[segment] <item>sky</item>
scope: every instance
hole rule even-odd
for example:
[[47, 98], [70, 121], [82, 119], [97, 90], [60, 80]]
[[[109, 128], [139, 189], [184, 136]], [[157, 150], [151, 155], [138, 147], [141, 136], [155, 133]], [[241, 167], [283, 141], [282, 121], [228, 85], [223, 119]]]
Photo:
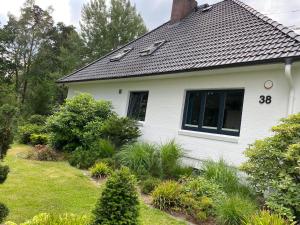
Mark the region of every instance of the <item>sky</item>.
[[[244, 3], [248, 4], [260, 12], [285, 25], [293, 28], [296, 27], [300, 27], [300, 0], [242, 0]], [[135, 4], [138, 11], [142, 16], [149, 30], [153, 29], [156, 27], [169, 20], [171, 11], [172, 0], [129, 0], [134, 4]], [[79, 29], [79, 23], [82, 5], [90, 0], [36, 0], [36, 3], [43, 8], [50, 6], [54, 9], [53, 16], [56, 23], [61, 21], [68, 25], [72, 24]], [[4, 25], [7, 19], [7, 14], [10, 13], [17, 15], [21, 6], [24, 2], [24, 0], [0, 0], [0, 23]], [[198, 0], [198, 4], [202, 4], [206, 3], [211, 4], [221, 1], [219, 0]], [[300, 32], [299, 28], [298, 32]]]

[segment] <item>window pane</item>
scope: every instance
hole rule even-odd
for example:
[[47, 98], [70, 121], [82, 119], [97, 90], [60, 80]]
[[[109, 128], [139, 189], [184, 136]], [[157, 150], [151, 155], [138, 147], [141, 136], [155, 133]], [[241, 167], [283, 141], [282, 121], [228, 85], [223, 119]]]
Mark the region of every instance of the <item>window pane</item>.
[[218, 125], [219, 112], [220, 100], [220, 95], [218, 92], [210, 91], [208, 92], [207, 93], [205, 106], [205, 110], [203, 124], [202, 128], [208, 128], [217, 129]]
[[148, 92], [131, 92], [130, 97], [128, 112], [128, 116], [135, 119], [140, 121], [144, 121], [145, 119], [147, 105], [148, 97]]
[[187, 97], [186, 101], [188, 102], [187, 110], [187, 114], [185, 126], [196, 127], [198, 127], [199, 122], [199, 118], [201, 101], [201, 96], [200, 92], [191, 91], [193, 92], [187, 92]]
[[237, 131], [237, 133], [240, 129], [241, 120], [243, 103], [243, 95], [244, 95], [243, 91], [236, 91], [234, 92], [228, 92], [226, 96], [225, 105], [224, 116], [222, 130], [231, 131]]

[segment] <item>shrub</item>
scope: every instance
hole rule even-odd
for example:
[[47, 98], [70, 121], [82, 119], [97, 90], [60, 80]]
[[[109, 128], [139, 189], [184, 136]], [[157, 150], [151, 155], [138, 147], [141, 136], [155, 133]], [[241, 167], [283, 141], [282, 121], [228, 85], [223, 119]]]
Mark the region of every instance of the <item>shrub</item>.
[[26, 124], [24, 125], [19, 127], [18, 130], [18, 134], [20, 143], [24, 144], [28, 144], [32, 141], [31, 140], [32, 135], [37, 135], [41, 134], [45, 132], [45, 127], [41, 125], [35, 124]]
[[48, 117], [41, 115], [33, 115], [28, 119], [28, 123], [32, 124], [41, 125], [45, 125], [46, 121], [46, 118]]
[[2, 223], [7, 216], [8, 216], [9, 212], [8, 208], [4, 205], [5, 204], [0, 203], [0, 223]]
[[162, 168], [163, 176], [168, 179], [171, 178], [179, 178], [178, 170], [179, 171], [181, 171], [182, 166], [180, 160], [183, 155], [183, 151], [181, 147], [175, 143], [175, 141], [174, 140], [161, 146], [160, 149]]
[[241, 183], [239, 178], [238, 175], [238, 171], [235, 167], [230, 167], [222, 158], [221, 160], [217, 162], [211, 161], [207, 161], [203, 163], [202, 174], [202, 176], [216, 183], [221, 187], [223, 191], [229, 194], [238, 193], [246, 197], [247, 196], [252, 196], [252, 192], [250, 188], [246, 185]]
[[70, 165], [83, 169], [85, 169], [90, 168], [93, 164], [94, 166], [95, 162], [100, 160], [104, 158], [108, 158], [113, 156], [116, 150], [113, 144], [106, 140], [101, 139], [97, 141], [96, 141], [89, 146], [85, 147], [79, 147], [74, 151], [70, 154], [69, 161]]
[[252, 216], [247, 218], [244, 224], [247, 225], [288, 225], [291, 223], [289, 223], [283, 219], [280, 215], [276, 214], [273, 214], [268, 211], [263, 210], [256, 214], [252, 215]]
[[31, 134], [30, 137], [30, 143], [33, 145], [46, 145], [48, 143], [49, 137], [47, 134]]
[[34, 217], [30, 220], [26, 222], [21, 224], [22, 225], [89, 225], [90, 223], [89, 218], [86, 216], [79, 216], [72, 214], [68, 214], [56, 215], [50, 214], [42, 213]]
[[5, 104], [0, 107], [0, 160], [3, 159], [6, 154], [7, 150], [9, 149], [9, 145], [12, 143], [13, 139], [13, 131], [14, 119], [17, 112], [16, 108], [12, 106]]
[[137, 124], [137, 122], [129, 118], [125, 117], [123, 117], [111, 116], [109, 119], [104, 122], [101, 130], [102, 136], [103, 138], [108, 139], [118, 147], [135, 142], [137, 138], [141, 136], [141, 133]]
[[175, 181], [166, 181], [161, 183], [156, 187], [152, 193], [153, 201], [153, 205], [157, 208], [164, 210], [174, 209], [175, 208], [180, 207], [181, 203], [181, 195], [183, 190], [182, 185]]
[[104, 158], [97, 161], [100, 162], [107, 164], [110, 168], [114, 169], [118, 169], [119, 167], [118, 163], [115, 158], [111, 157], [113, 158]]
[[299, 172], [300, 150], [300, 114], [292, 115], [286, 119], [283, 119], [280, 125], [273, 127], [274, 136], [257, 141], [246, 150], [245, 154], [248, 158], [248, 161], [242, 165], [242, 169], [249, 175], [249, 180], [259, 193], [269, 193], [266, 196], [266, 203], [269, 208], [279, 214], [287, 217], [291, 220], [295, 219], [300, 221], [300, 191]]
[[148, 194], [150, 193], [160, 184], [161, 180], [157, 178], [151, 177], [141, 182], [141, 192], [144, 194]]
[[146, 143], [142, 143], [138, 142], [131, 145], [128, 145], [124, 146], [118, 155], [119, 160], [121, 164], [122, 165], [130, 168], [133, 172], [139, 176], [149, 175], [156, 176], [160, 176], [160, 158], [159, 153], [156, 147], [153, 145]]
[[96, 225], [104, 224], [109, 225], [133, 225], [138, 224], [138, 214], [139, 210], [138, 204], [139, 204], [137, 191], [135, 186], [136, 182], [135, 178], [130, 174], [129, 169], [123, 167], [122, 169], [112, 174], [109, 178], [106, 183], [100, 199], [99, 200], [94, 211], [93, 212], [94, 216], [94, 220], [93, 224]]
[[99, 162], [94, 165], [94, 166], [90, 168], [91, 176], [94, 178], [104, 178], [111, 174], [112, 171], [107, 164], [102, 162]]
[[8, 166], [4, 166], [0, 165], [0, 184], [4, 183], [4, 182], [6, 179], [9, 172], [9, 168]]
[[254, 213], [256, 208], [252, 201], [248, 200], [247, 198], [243, 198], [237, 195], [233, 196], [230, 196], [221, 201], [216, 205], [216, 209], [217, 219], [220, 224], [229, 225], [239, 225], [243, 223], [246, 218], [250, 215]]
[[112, 110], [112, 106], [110, 102], [104, 101], [96, 101], [91, 95], [85, 94], [79, 94], [73, 98], [66, 100], [66, 102], [59, 108], [60, 109], [47, 119], [47, 127], [50, 133], [50, 143], [54, 149], [63, 150], [72, 152], [78, 147], [82, 146], [87, 143], [82, 138], [85, 131], [85, 127], [89, 123], [93, 121], [105, 121], [113, 114]]
[[37, 160], [42, 161], [57, 161], [59, 157], [58, 153], [56, 152], [48, 146], [42, 145], [36, 145], [33, 150], [33, 151], [28, 154], [27, 159]]

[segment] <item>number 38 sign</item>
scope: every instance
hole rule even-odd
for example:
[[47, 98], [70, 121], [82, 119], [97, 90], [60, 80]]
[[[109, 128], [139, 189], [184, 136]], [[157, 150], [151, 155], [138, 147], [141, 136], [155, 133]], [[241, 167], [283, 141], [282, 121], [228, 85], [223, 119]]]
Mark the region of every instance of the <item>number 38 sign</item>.
[[259, 103], [262, 104], [271, 104], [272, 100], [272, 97], [270, 95], [264, 96], [266, 95], [262, 95], [258, 98], [260, 98]]

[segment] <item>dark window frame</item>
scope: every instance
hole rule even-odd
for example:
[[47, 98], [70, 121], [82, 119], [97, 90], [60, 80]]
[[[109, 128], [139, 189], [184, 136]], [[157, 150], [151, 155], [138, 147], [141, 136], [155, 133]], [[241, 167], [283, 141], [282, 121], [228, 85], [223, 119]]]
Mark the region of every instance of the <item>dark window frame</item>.
[[[186, 90], [186, 93], [184, 105], [184, 109], [182, 123], [182, 129], [185, 130], [189, 130], [193, 131], [210, 133], [226, 135], [235, 136], [239, 136], [240, 134], [242, 120], [242, 116], [244, 103], [244, 98], [245, 90], [243, 89], [229, 89], [217, 90], [219, 89], [214, 90], [208, 89], [210, 90]], [[224, 116], [226, 100], [226, 95], [231, 92], [242, 92], [242, 106], [240, 114], [241, 120], [240, 122], [238, 131], [231, 131], [222, 129], [223, 124], [224, 120]], [[212, 92], [220, 94], [219, 109], [218, 118], [217, 129], [212, 129], [203, 127], [204, 116], [205, 114], [206, 97], [208, 92]], [[199, 92], [201, 96], [200, 111], [199, 116], [198, 125], [191, 126], [187, 126], [186, 120], [187, 121], [188, 121], [187, 114], [188, 113], [189, 101], [190, 94], [194, 92]]]
[[[149, 91], [130, 91], [129, 94], [129, 100], [127, 110], [127, 117], [134, 119], [138, 121], [144, 122], [146, 118], [148, 104], [149, 96]], [[145, 114], [142, 119], [142, 120], [139, 119], [139, 115], [133, 115], [133, 108], [134, 106], [132, 102], [133, 100], [133, 95], [136, 94], [147, 94], [147, 100], [145, 110]], [[139, 110], [141, 110], [140, 108]]]

